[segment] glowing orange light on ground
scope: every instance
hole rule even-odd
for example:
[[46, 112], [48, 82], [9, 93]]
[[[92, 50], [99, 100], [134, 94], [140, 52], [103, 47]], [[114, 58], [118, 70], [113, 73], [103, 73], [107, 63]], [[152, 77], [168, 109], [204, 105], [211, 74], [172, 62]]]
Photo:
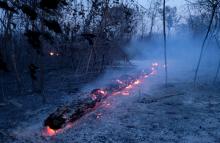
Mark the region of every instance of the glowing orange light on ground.
[[134, 86], [130, 85], [129, 85], [125, 88], [128, 89], [130, 89]]
[[49, 53], [50, 56], [54, 56], [54, 53], [52, 52]]
[[105, 94], [105, 91], [101, 90], [100, 91], [101, 94]]
[[112, 93], [113, 96], [118, 95], [122, 92], [119, 91], [117, 92]]
[[[151, 72], [152, 73], [146, 74], [142, 74], [139, 78], [139, 79], [131, 81], [128, 86], [124, 88], [120, 91], [111, 92], [111, 96], [119, 95], [130, 96], [128, 95], [133, 94], [129, 92], [134, 88], [139, 86], [136, 85], [142, 84], [140, 83], [144, 82], [144, 78], [152, 77], [150, 76], [153, 75], [157, 74], [157, 70], [159, 65], [158, 63], [152, 63]], [[54, 130], [52, 129], [48, 126], [44, 128], [43, 135], [46, 136], [50, 136], [50, 137], [65, 131], [66, 130], [73, 127], [73, 123], [69, 123], [63, 128], [58, 130]], [[108, 91], [104, 89], [100, 89], [95, 91], [96, 92], [95, 94], [91, 94], [92, 96], [90, 97], [94, 100], [98, 99], [97, 98], [96, 94], [104, 96], [108, 96]], [[111, 105], [111, 104], [104, 101], [102, 105], [104, 106], [102, 107], [108, 107], [108, 109]], [[102, 117], [102, 113], [97, 113], [96, 116], [97, 119], [101, 119]], [[123, 82], [120, 80], [116, 80], [119, 84], [123, 84]], [[48, 53], [52, 56], [56, 54], [52, 52]], [[96, 107], [95, 105], [94, 109], [98, 106], [96, 103]], [[126, 82], [124, 83], [125, 85], [126, 83]]]
[[44, 130], [43, 135], [46, 136], [52, 136], [56, 135], [56, 131], [47, 126]]
[[130, 94], [128, 91], [124, 91], [123, 93], [122, 91], [122, 95], [127, 96], [131, 95]]
[[142, 82], [139, 80], [137, 80], [133, 83], [136, 85], [140, 84]]

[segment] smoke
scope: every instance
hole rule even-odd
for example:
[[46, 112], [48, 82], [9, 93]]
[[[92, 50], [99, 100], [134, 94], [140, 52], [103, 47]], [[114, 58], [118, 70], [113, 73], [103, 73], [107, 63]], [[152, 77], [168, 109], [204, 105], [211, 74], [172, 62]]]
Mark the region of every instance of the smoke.
[[[168, 67], [168, 76], [169, 82], [173, 82], [181, 80], [186, 82], [193, 81], [193, 77], [195, 73], [195, 69], [198, 61], [200, 50], [201, 52], [201, 46], [203, 39], [204, 35], [197, 36], [193, 36], [190, 32], [185, 31], [181, 31], [176, 33], [172, 35], [168, 35], [167, 40], [167, 45]], [[137, 62], [138, 60], [140, 64], [142, 60], [143, 65], [139, 64], [141, 66], [145, 65], [144, 63], [156, 62], [160, 63], [161, 67], [165, 66], [164, 65], [164, 58], [163, 39], [162, 35], [154, 35], [151, 40], [139, 40], [135, 39], [124, 49], [129, 56], [131, 60]], [[201, 66], [199, 72], [199, 81], [203, 81], [208, 82], [213, 81], [214, 77], [216, 73], [218, 64], [220, 60], [220, 50], [217, 45], [215, 38], [211, 35], [209, 39], [206, 44], [205, 51], [204, 50]], [[158, 72], [160, 72], [161, 80], [163, 80], [164, 76], [164, 70], [162, 69]]]
[[[145, 69], [150, 69], [153, 63], [158, 63], [159, 65], [158, 71], [155, 82], [158, 83], [163, 84], [165, 80], [164, 67], [164, 57], [163, 40], [163, 36], [159, 34], [155, 34], [151, 40], [145, 40], [133, 39], [124, 49], [128, 56], [133, 66], [126, 68], [127, 69], [121, 68], [111, 68], [105, 71], [105, 73], [98, 77], [94, 82], [90, 83], [81, 90], [85, 90], [90, 91], [95, 88], [101, 88], [106, 86], [111, 83], [113, 79], [116, 79], [122, 75], [129, 74], [131, 75], [136, 72]], [[187, 82], [193, 82], [196, 67], [201, 49], [201, 45], [204, 37], [204, 35], [193, 36], [192, 34], [186, 30], [182, 30], [174, 34], [168, 34], [167, 39], [167, 46], [168, 68], [168, 83]], [[207, 41], [200, 68], [198, 82], [205, 82], [212, 83], [214, 79], [217, 69], [218, 64], [220, 60], [220, 50], [217, 45], [215, 39], [211, 35], [208, 41]], [[148, 82], [148, 86], [142, 85], [148, 87], [153, 81], [149, 83]]]

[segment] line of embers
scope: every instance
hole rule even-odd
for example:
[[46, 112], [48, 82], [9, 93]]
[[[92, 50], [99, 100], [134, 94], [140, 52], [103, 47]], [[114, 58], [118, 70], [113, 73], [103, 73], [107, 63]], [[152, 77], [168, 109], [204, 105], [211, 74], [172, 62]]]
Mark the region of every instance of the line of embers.
[[60, 132], [62, 130], [73, 124], [73, 123], [81, 118], [81, 117], [94, 110], [99, 106], [100, 106], [102, 102], [106, 100], [109, 96], [116, 95], [114, 94], [119, 93], [129, 87], [130, 88], [133, 84], [138, 83], [140, 83], [136, 81], [138, 81], [148, 77], [150, 75], [154, 73], [154, 71], [152, 70], [144, 70], [140, 72], [133, 75], [124, 75], [114, 80], [108, 85], [105, 88], [95, 89], [91, 91], [89, 97], [85, 99], [74, 104], [68, 105], [63, 106], [56, 109], [56, 111], [49, 115], [44, 122], [44, 127], [43, 132], [44, 132], [43, 136], [53, 136]]

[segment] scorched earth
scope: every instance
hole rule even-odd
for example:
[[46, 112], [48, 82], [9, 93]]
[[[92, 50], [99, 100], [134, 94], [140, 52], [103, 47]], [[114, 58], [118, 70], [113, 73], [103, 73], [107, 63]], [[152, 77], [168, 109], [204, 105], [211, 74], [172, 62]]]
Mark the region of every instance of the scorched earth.
[[[159, 66], [157, 74], [149, 77], [140, 84], [129, 91], [129, 96], [118, 95], [116, 96], [111, 96], [105, 100], [101, 106], [90, 112], [59, 133], [55, 134], [53, 130], [51, 132], [52, 136], [46, 136], [42, 133], [43, 123], [47, 116], [54, 111], [58, 107], [52, 106], [42, 108], [27, 114], [28, 120], [23, 121], [15, 128], [9, 129], [7, 133], [9, 142], [18, 143], [83, 143], [87, 142], [100, 143], [173, 143], [220, 143], [220, 93], [219, 82], [214, 86], [209, 84], [206, 80], [195, 85], [190, 81], [191, 77], [185, 77], [182, 79], [173, 76], [169, 85], [165, 88], [163, 81], [163, 66]], [[66, 96], [62, 103], [73, 101], [75, 97], [86, 93], [85, 91], [76, 94], [75, 96]], [[192, 71], [185, 68], [187, 70], [181, 70], [181, 75], [186, 75]], [[206, 79], [207, 75], [203, 75], [202, 78]]]

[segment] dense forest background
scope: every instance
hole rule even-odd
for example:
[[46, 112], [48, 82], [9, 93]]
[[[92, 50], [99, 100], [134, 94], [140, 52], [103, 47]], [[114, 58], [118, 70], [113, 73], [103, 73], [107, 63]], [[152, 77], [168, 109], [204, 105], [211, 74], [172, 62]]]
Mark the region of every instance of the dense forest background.
[[[108, 68], [126, 65], [127, 66], [131, 65], [130, 60], [136, 57], [139, 53], [138, 51], [126, 52], [131, 50], [125, 49], [133, 40], [149, 43], [156, 41], [165, 35], [169, 38], [187, 35], [191, 39], [199, 39], [203, 41], [198, 66], [196, 71], [198, 72], [201, 59], [207, 39], [211, 39], [220, 49], [219, 40], [220, 18], [219, 0], [198, 0], [186, 1], [186, 3], [180, 10], [176, 7], [164, 6], [162, 0], [152, 0], [146, 1], [147, 7], [142, 5], [134, 0], [35, 0], [0, 0], [0, 57], [1, 101], [7, 100], [9, 96], [33, 93], [39, 94], [45, 99], [45, 92], [48, 88], [48, 81], [58, 83], [54, 88], [62, 88], [65, 81], [65, 76], [71, 75], [72, 81], [67, 85], [71, 91], [78, 90], [78, 85], [89, 81], [95, 78], [102, 73]], [[166, 30], [162, 28], [163, 23]], [[219, 69], [216, 74], [216, 79], [219, 71]]]

